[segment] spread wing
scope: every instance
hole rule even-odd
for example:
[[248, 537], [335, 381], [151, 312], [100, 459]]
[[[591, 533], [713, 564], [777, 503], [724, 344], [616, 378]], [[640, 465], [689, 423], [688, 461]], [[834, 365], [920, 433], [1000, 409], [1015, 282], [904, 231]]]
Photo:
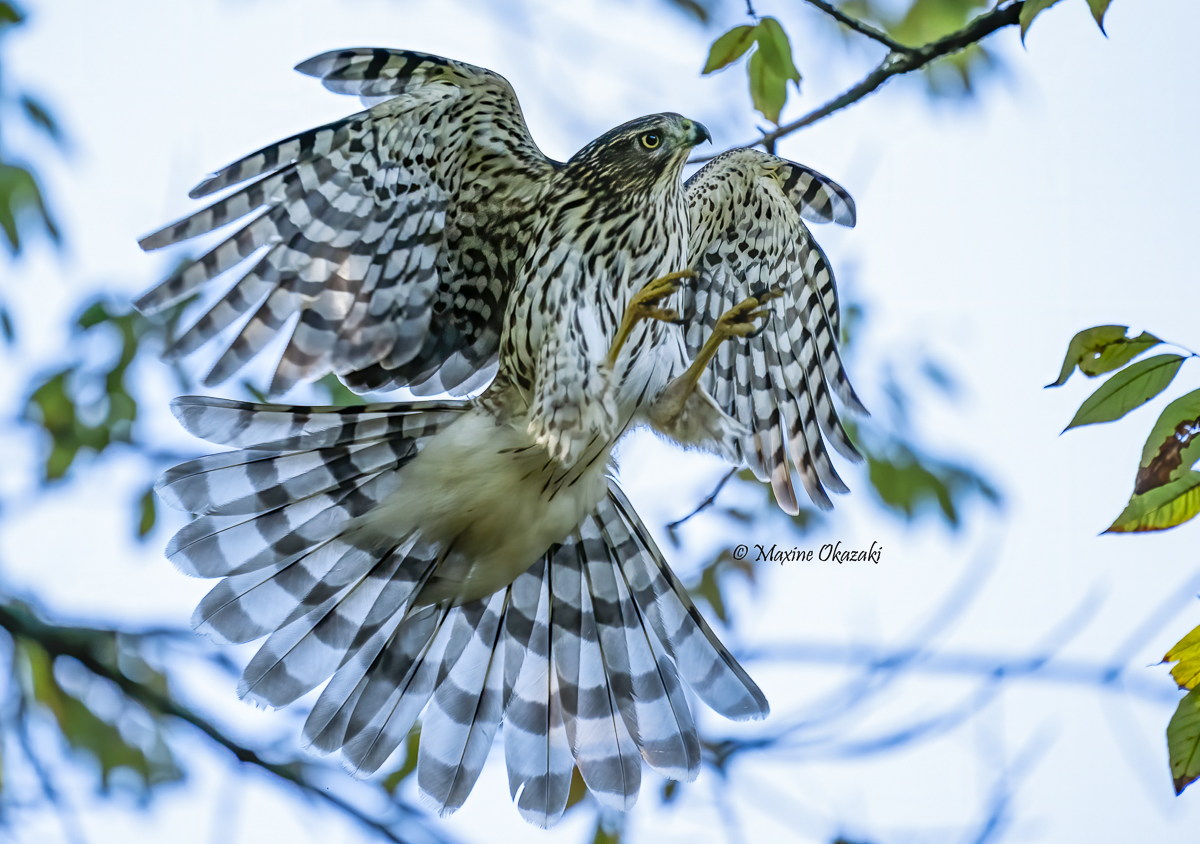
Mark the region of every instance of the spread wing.
[[685, 292], [684, 313], [695, 314], [685, 335], [689, 354], [696, 355], [723, 312], [749, 296], [773, 288], [783, 294], [770, 302], [771, 315], [759, 335], [722, 344], [700, 383], [721, 408], [748, 429], [738, 442], [738, 453], [759, 479], [771, 482], [778, 504], [791, 514], [799, 511], [791, 479], [788, 454], [811, 500], [824, 510], [832, 506], [825, 490], [848, 491], [832, 465], [824, 440], [854, 462], [862, 459], [844, 431], [830, 393], [834, 393], [849, 409], [866, 414], [846, 375], [838, 351], [840, 319], [836, 288], [829, 263], [802, 220], [855, 225], [855, 207], [846, 190], [814, 171], [757, 150], [738, 149], [717, 157], [687, 181], [690, 224], [689, 262], [700, 274], [696, 287]]
[[204, 382], [210, 386], [229, 378], [280, 332], [290, 336], [270, 387], [272, 396], [333, 370], [359, 389], [412, 385], [419, 392], [469, 392], [490, 377], [514, 258], [524, 229], [520, 223], [531, 211], [558, 165], [545, 157], [531, 139], [514, 92], [503, 78], [487, 70], [425, 54], [374, 49], [329, 52], [299, 64], [298, 71], [321, 78], [327, 88], [378, 103], [367, 110], [265, 147], [212, 175], [189, 193], [194, 199], [243, 184], [209, 206], [141, 240], [147, 251], [187, 240], [241, 220], [240, 225], [203, 256], [187, 262], [135, 304], [146, 313], [157, 312], [209, 286], [219, 276], [236, 268], [237, 280], [175, 343], [168, 355], [182, 356], [207, 343], [234, 323], [245, 320]]

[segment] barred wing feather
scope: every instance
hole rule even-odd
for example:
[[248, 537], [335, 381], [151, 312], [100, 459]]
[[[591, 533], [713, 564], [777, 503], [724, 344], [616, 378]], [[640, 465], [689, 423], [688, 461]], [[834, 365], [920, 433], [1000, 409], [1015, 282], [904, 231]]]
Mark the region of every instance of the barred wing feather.
[[301, 72], [320, 77], [331, 91], [387, 99], [362, 112], [265, 147], [212, 175], [190, 193], [194, 199], [242, 185], [211, 205], [141, 240], [142, 248], [155, 249], [204, 235], [235, 221], [245, 221], [201, 257], [188, 261], [136, 302], [138, 309], [152, 314], [210, 287], [217, 277], [244, 265], [237, 279], [174, 344], [169, 355], [188, 355], [240, 321], [238, 331], [204, 381], [211, 385], [227, 380], [281, 332], [290, 335], [269, 390], [273, 396], [332, 370], [358, 389], [424, 385], [424, 392], [468, 392], [490, 379], [512, 267], [514, 238], [522, 236], [521, 215], [537, 203], [543, 185], [556, 166], [533, 144], [513, 90], [502, 77], [480, 68], [420, 53], [358, 48], [328, 53], [299, 64]]
[[825, 510], [832, 506], [826, 491], [847, 492], [827, 452], [826, 441], [852, 462], [862, 459], [843, 428], [832, 395], [854, 413], [867, 413], [848, 380], [838, 349], [840, 319], [836, 287], [829, 263], [802, 220], [854, 225], [854, 204], [844, 189], [814, 171], [761, 152], [742, 148], [718, 156], [686, 183], [691, 220], [690, 261], [700, 276], [698, 284], [685, 292], [684, 312], [692, 316], [685, 337], [689, 353], [696, 355], [724, 312], [747, 297], [771, 291], [781, 294], [766, 306], [771, 313], [761, 331], [743, 341], [722, 343], [700, 382], [721, 408], [749, 430], [738, 442], [739, 456], [761, 481], [769, 481], [780, 506], [789, 513], [799, 512], [788, 457], [812, 502]]

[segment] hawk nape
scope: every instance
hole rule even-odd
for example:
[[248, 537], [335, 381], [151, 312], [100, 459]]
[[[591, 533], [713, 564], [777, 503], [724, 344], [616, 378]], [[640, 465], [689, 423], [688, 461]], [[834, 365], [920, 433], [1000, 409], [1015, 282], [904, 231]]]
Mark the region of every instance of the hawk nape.
[[241, 227], [142, 297], [137, 306], [148, 313], [183, 300], [232, 269], [237, 279], [180, 338], [172, 353], [186, 355], [246, 316], [205, 383], [226, 380], [281, 331], [290, 335], [270, 388], [273, 395], [332, 371], [356, 389], [406, 387], [417, 394], [462, 396], [488, 385], [478, 398], [343, 407], [293, 407], [185, 397], [173, 405], [184, 427], [198, 436], [238, 449], [185, 463], [167, 472], [157, 486], [166, 501], [197, 516], [169, 544], [168, 556], [189, 575], [222, 579], [196, 609], [196, 625], [234, 643], [269, 637], [244, 671], [241, 694], [280, 707], [329, 680], [305, 724], [305, 738], [321, 751], [339, 750], [359, 774], [378, 770], [425, 709], [417, 773], [419, 788], [445, 812], [462, 806], [483, 765], [501, 720], [510, 787], [524, 817], [551, 826], [564, 810], [574, 766], [601, 804], [627, 810], [638, 794], [642, 761], [671, 778], [692, 779], [702, 759], [684, 684], [727, 718], [762, 718], [769, 709], [762, 693], [707, 626], [609, 472], [610, 449], [627, 429], [641, 424], [751, 467], [789, 513], [798, 509], [788, 458], [813, 502], [830, 507], [825, 490], [844, 491], [823, 442], [858, 460], [830, 396], [861, 412], [838, 355], [839, 309], [830, 265], [801, 219], [854, 225], [854, 205], [843, 189], [808, 168], [748, 148], [725, 152], [682, 185], [679, 177], [692, 146], [709, 138], [703, 125], [672, 113], [639, 118], [602, 135], [564, 163], [548, 160], [533, 143], [509, 83], [488, 70], [420, 53], [364, 49], [326, 53], [298, 66], [331, 89], [377, 101], [367, 110], [264, 148], [204, 181], [192, 197], [242, 185], [212, 205], [142, 240], [147, 250], [183, 241], [242, 219]]

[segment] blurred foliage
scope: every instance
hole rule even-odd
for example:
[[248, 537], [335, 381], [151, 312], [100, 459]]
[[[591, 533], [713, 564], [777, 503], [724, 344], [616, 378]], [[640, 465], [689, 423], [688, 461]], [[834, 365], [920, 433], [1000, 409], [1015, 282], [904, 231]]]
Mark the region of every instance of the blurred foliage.
[[967, 500], [976, 497], [997, 506], [1002, 499], [993, 485], [977, 472], [966, 466], [918, 452], [912, 445], [897, 437], [884, 437], [870, 445], [860, 436], [859, 443], [866, 456], [871, 489], [879, 501], [887, 508], [911, 522], [925, 512], [938, 511], [950, 528], [960, 527], [960, 510]]
[[[18, 713], [16, 722], [6, 722], [6, 729], [17, 731], [27, 762], [46, 777], [47, 764], [39, 755], [42, 744], [29, 738], [40, 731], [47, 715], [61, 737], [62, 746], [92, 759], [99, 768], [98, 789], [108, 791], [115, 783], [144, 797], [152, 787], [180, 780], [183, 775], [167, 743], [167, 732], [161, 715], [129, 697], [110, 680], [115, 675], [166, 694], [168, 681], [141, 657], [139, 637], [92, 628], [49, 625], [39, 619], [28, 605], [12, 599], [0, 605], [0, 627], [7, 631], [11, 646], [11, 674], [4, 686], [8, 711]], [[13, 760], [6, 756], [3, 780], [11, 782], [14, 778], [7, 767]], [[113, 777], [114, 772], [123, 769], [133, 776]], [[108, 671], [94, 671], [100, 665]]]
[[410, 729], [405, 741], [403, 762], [401, 766], [384, 777], [381, 784], [389, 793], [394, 794], [404, 780], [414, 773], [417, 768], [420, 733], [421, 729], [419, 722]]
[[[35, 233], [44, 233], [55, 247], [61, 244], [60, 231], [45, 201], [39, 181], [31, 169], [15, 159], [5, 142], [4, 136], [0, 134], [0, 225], [9, 254], [14, 257], [21, 253], [24, 237]], [[65, 143], [62, 130], [48, 108], [32, 95], [26, 92], [14, 93], [5, 85], [0, 85], [0, 127], [19, 121], [26, 121], [60, 147]], [[12, 3], [0, 2], [0, 48], [11, 31], [25, 23], [25, 14]], [[0, 335], [10, 347], [15, 341], [16, 329], [11, 312], [0, 289]], [[0, 83], [7, 76], [0, 61]]]
[[[849, 0], [838, 7], [847, 14], [876, 25], [896, 41], [911, 48], [918, 48], [963, 29], [973, 17], [995, 4], [978, 0], [915, 0], [899, 13], [894, 3], [882, 3], [877, 0]], [[929, 94], [937, 96], [960, 96], [973, 94], [980, 78], [998, 67], [999, 61], [992, 52], [980, 44], [974, 44], [959, 52], [935, 62], [921, 72]]]
[[[962, 527], [964, 510], [978, 502], [999, 509], [1004, 500], [992, 481], [966, 464], [939, 456], [917, 445], [911, 419], [920, 417], [915, 391], [894, 375], [890, 361], [884, 363], [883, 394], [890, 400], [893, 422], [890, 426], [878, 418], [843, 419], [843, 426], [863, 456], [866, 470], [862, 479], [876, 502], [886, 512], [911, 524], [930, 517], [939, 518], [949, 530]], [[770, 485], [760, 482], [748, 468], [727, 475], [691, 514], [668, 526], [668, 537], [679, 546], [678, 527], [709, 507], [716, 516], [737, 524], [734, 540], [700, 568], [687, 583], [691, 596], [704, 600], [723, 623], [731, 623], [727, 590], [736, 579], [754, 588], [760, 566], [774, 563], [759, 559], [754, 547], [744, 560], [735, 559], [732, 546], [748, 536], [771, 536], [781, 553], [790, 548], [815, 549], [814, 545], [803, 545], [802, 539], [834, 518], [811, 506], [802, 506], [797, 516], [785, 516], [776, 504]], [[914, 363], [915, 372], [951, 402], [958, 398], [957, 382], [940, 363], [927, 358]], [[849, 359], [867, 313], [862, 305], [851, 301], [843, 306], [842, 339], [843, 359]], [[761, 501], [755, 507], [720, 505], [722, 491], [731, 479], [742, 489], [739, 500]], [[788, 524], [794, 534], [789, 538], [778, 531], [778, 524]]]
[[[138, 403], [131, 390], [128, 375], [131, 366], [138, 357], [156, 351], [164, 338], [164, 322], [150, 320], [128, 307], [121, 308], [99, 299], [87, 305], [72, 327], [72, 347], [80, 350], [79, 357], [69, 365], [36, 380], [25, 409], [25, 419], [41, 427], [49, 437], [50, 446], [43, 468], [45, 481], [59, 480], [67, 473], [83, 449], [98, 454], [114, 443], [131, 444]], [[99, 363], [84, 352], [95, 335], [102, 332], [115, 336], [120, 350], [113, 360]]]
[[[30, 169], [11, 160], [11, 155], [4, 144], [0, 142], [0, 228], [3, 228], [10, 253], [16, 255], [22, 250], [21, 233], [31, 230], [44, 232], [55, 244], [60, 240], [59, 231], [44, 201], [39, 182]], [[0, 86], [0, 127], [17, 114], [60, 146], [63, 142], [62, 131], [49, 109], [29, 93], [14, 93]], [[24, 13], [11, 3], [0, 1], [0, 39], [6, 38], [12, 30], [25, 22]], [[0, 65], [0, 80], [6, 75]]]

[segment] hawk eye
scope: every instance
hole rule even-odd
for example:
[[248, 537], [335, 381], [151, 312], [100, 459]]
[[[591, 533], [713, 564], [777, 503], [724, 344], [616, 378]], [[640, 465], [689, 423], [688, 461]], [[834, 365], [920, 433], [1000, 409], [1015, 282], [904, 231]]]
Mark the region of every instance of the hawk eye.
[[641, 135], [640, 140], [643, 146], [648, 149], [654, 149], [660, 146], [661, 142], [661, 138], [657, 133], [649, 132]]

